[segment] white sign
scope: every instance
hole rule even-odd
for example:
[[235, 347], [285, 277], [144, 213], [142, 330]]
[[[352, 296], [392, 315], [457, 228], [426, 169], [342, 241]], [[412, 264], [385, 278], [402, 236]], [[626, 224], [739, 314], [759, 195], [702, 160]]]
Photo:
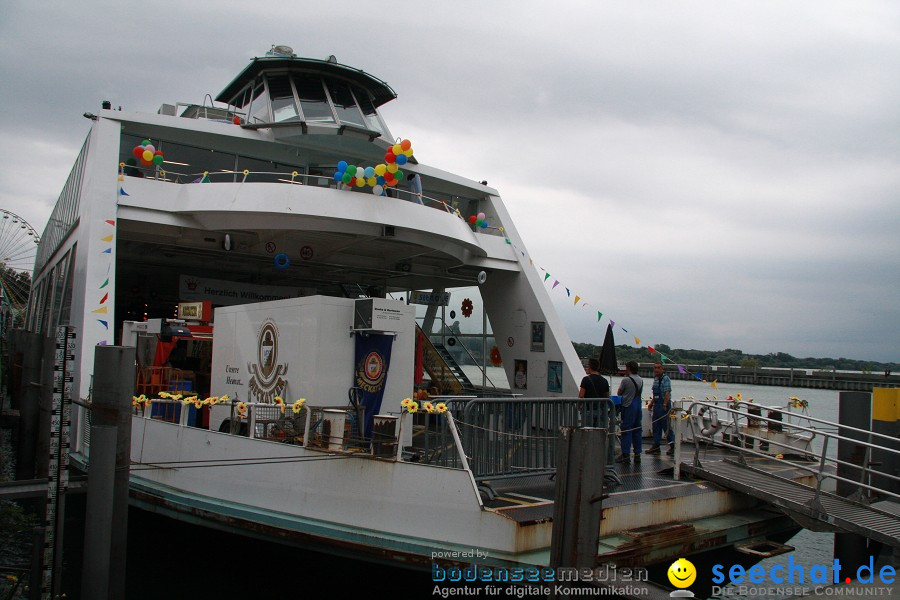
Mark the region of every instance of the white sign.
[[181, 275], [179, 279], [179, 296], [182, 301], [197, 301], [210, 300], [214, 305], [227, 306], [279, 300], [310, 295], [310, 290], [304, 288], [260, 285], [213, 279], [188, 275]]
[[446, 306], [449, 304], [450, 292], [434, 292], [412, 291], [410, 294], [409, 302], [412, 304], [442, 306]]

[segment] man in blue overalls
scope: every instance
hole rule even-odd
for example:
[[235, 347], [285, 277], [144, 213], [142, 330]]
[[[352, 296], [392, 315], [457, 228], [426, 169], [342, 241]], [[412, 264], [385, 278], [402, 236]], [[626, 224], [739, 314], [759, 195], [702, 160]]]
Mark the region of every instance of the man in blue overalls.
[[674, 434], [669, 422], [669, 413], [671, 409], [671, 380], [665, 373], [661, 362], [656, 362], [654, 366], [653, 396], [649, 406], [651, 410], [652, 418], [653, 446], [648, 450], [648, 454], [659, 454], [662, 434], [663, 429], [667, 432], [666, 436], [669, 447], [668, 455], [674, 455]]
[[622, 380], [618, 389], [618, 395], [622, 396], [621, 431], [621, 440], [622, 454], [617, 462], [626, 464], [630, 462], [630, 455], [633, 448], [634, 455], [634, 463], [639, 464], [641, 460], [642, 444], [641, 409], [643, 382], [638, 373], [638, 365], [636, 361], [628, 361], [626, 365], [626, 376]]

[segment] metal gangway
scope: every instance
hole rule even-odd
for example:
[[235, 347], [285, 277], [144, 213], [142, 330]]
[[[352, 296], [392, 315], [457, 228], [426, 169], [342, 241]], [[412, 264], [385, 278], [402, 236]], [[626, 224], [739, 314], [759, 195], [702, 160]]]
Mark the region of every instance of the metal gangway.
[[[759, 499], [782, 510], [802, 526], [810, 529], [853, 533], [900, 549], [900, 495], [873, 484], [875, 480], [896, 487], [900, 478], [890, 473], [870, 471], [873, 450], [889, 456], [900, 456], [897, 440], [892, 437], [803, 415], [808, 427], [790, 421], [798, 415], [781, 409], [766, 407], [769, 416], [763, 418], [758, 406], [745, 402], [735, 402], [726, 407], [708, 402], [694, 402], [686, 410], [694, 442], [693, 464], [680, 464], [681, 471]], [[795, 446], [778, 443], [762, 429], [761, 422], [766, 422], [766, 428], [781, 433], [784, 428], [811, 440], [817, 436], [823, 440], [818, 454], [798, 454]], [[828, 456], [829, 443], [848, 442], [865, 451], [860, 465]], [[700, 461], [700, 447], [709, 444], [727, 449], [734, 458]], [[851, 485], [856, 489], [848, 498], [822, 489], [829, 480]], [[815, 477], [815, 487], [785, 476], [785, 467], [796, 474], [798, 470]], [[731, 414], [732, 420], [726, 425], [718, 420], [718, 413]], [[750, 465], [748, 457], [768, 458], [757, 466]], [[782, 468], [769, 470], [761, 467], [773, 460]], [[848, 471], [859, 475], [855, 479], [845, 476]], [[728, 434], [720, 435], [724, 426], [730, 430]], [[839, 428], [843, 435], [827, 430]], [[778, 446], [784, 452], [773, 455]]]

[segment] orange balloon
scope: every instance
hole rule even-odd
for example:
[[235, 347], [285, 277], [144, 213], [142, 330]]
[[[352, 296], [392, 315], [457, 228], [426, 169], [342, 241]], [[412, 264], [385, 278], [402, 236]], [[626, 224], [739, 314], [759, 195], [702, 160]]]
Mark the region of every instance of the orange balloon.
[[411, 141], [407, 139], [403, 139], [400, 145], [402, 150], [408, 150], [411, 146]]

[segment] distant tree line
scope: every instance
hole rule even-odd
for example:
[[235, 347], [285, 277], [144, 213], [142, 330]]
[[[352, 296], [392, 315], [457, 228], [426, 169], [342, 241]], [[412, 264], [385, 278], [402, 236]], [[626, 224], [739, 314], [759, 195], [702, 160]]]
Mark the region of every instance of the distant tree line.
[[[739, 366], [748, 368], [759, 367], [822, 369], [832, 369], [868, 372], [895, 371], [900, 370], [900, 363], [887, 363], [841, 358], [798, 358], [783, 352], [764, 354], [746, 354], [736, 349], [727, 349], [718, 351], [673, 349], [665, 344], [655, 344], [654, 348], [655, 352], [651, 354], [647, 347], [636, 348], [628, 345], [619, 345], [615, 347], [617, 360], [620, 364], [630, 360], [641, 362], [655, 362], [658, 358], [658, 353], [664, 354], [669, 362], [686, 365], [716, 365]], [[584, 359], [599, 355], [601, 347], [592, 344], [575, 342], [574, 347], [579, 356]]]

